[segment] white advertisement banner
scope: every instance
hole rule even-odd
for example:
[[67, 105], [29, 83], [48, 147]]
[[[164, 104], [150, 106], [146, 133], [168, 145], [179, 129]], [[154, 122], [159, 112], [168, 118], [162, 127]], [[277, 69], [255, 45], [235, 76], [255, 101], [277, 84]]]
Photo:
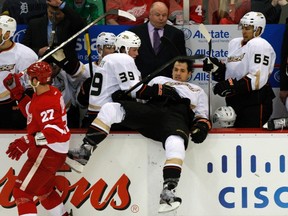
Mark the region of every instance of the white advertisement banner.
[[[210, 133], [204, 143], [200, 144], [189, 143], [180, 181], [177, 190], [177, 195], [182, 198], [182, 205], [175, 211], [164, 215], [191, 216], [248, 216], [252, 215], [265, 216], [281, 216], [288, 215], [288, 162], [287, 139], [288, 133], [264, 133], [259, 132], [239, 133], [234, 129], [235, 133]], [[159, 196], [162, 188], [162, 168], [166, 157], [161, 143], [145, 138], [139, 134], [110, 134], [106, 140], [99, 145], [92, 155], [82, 174], [75, 173], [66, 166], [57, 175], [57, 182], [56, 186], [68, 210], [72, 210], [74, 216], [83, 215], [116, 216], [151, 216], [158, 215]], [[24, 134], [0, 134], [1, 143], [0, 148], [1, 153], [0, 188], [0, 215], [14, 216], [18, 214], [11, 192], [17, 175], [26, 158], [26, 154], [18, 161], [13, 161], [8, 158], [5, 152], [9, 143]], [[81, 144], [84, 134], [72, 134], [71, 148]], [[38, 204], [39, 215], [44, 216], [49, 215]]]

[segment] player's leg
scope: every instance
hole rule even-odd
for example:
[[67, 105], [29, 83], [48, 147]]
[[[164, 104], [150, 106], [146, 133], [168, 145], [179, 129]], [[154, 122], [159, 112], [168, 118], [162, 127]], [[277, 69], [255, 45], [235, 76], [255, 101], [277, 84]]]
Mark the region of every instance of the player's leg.
[[185, 150], [184, 139], [179, 136], [171, 135], [166, 139], [165, 144], [165, 148], [166, 160], [163, 169], [163, 189], [160, 195], [160, 203], [159, 212], [161, 213], [170, 211], [174, 210], [180, 206], [182, 200], [175, 195], [176, 188], [178, 184], [181, 174], [182, 167], [183, 161], [185, 157]]
[[22, 215], [37, 216], [37, 209], [33, 199], [34, 196], [22, 190], [17, 187], [16, 186], [13, 190], [13, 196], [15, 200], [16, 206], [17, 204], [18, 215]]
[[[84, 166], [88, 161], [92, 153], [96, 148], [98, 144], [106, 138], [110, 131], [111, 125], [115, 123], [120, 123], [123, 119], [125, 115], [125, 112], [121, 104], [112, 102], [111, 103], [107, 103], [102, 106], [98, 115], [96, 119], [92, 123], [89, 127], [83, 140], [83, 144], [80, 147], [69, 150], [68, 155], [69, 158], [76, 161]], [[66, 162], [70, 167], [74, 169], [78, 165], [68, 159]], [[79, 172], [77, 168], [75, 170]]]
[[68, 214], [59, 195], [56, 191], [51, 188], [51, 189], [49, 192], [42, 195], [38, 197], [41, 204], [49, 213], [49, 215], [54, 216], [68, 216]]

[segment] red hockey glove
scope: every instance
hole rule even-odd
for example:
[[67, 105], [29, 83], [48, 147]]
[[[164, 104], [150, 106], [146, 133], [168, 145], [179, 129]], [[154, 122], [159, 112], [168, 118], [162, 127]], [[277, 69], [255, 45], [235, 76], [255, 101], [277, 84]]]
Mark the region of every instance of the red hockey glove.
[[10, 144], [6, 153], [10, 159], [11, 158], [12, 160], [16, 159], [18, 161], [21, 156], [27, 151], [30, 145], [35, 145], [35, 141], [34, 136], [30, 135], [24, 135], [26, 136], [22, 136], [22, 137], [15, 140], [11, 143]]
[[5, 79], [4, 78], [3, 83], [5, 87], [10, 93], [11, 98], [14, 99], [19, 100], [23, 97], [24, 93], [24, 87], [21, 85], [20, 78], [23, 75], [19, 74], [15, 74], [9, 73]]

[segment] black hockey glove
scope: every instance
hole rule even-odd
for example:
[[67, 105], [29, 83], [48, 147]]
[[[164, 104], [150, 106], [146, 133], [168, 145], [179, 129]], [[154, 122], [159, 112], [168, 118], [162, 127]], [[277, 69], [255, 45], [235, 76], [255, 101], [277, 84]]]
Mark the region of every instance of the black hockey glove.
[[[80, 66], [80, 63], [77, 57], [72, 55], [66, 55], [63, 49], [59, 49], [50, 56], [47, 58], [47, 62], [49, 63], [53, 62], [54, 63], [64, 70], [65, 70], [65, 72], [72, 76], [73, 75], [76, 73]], [[50, 52], [51, 50], [52, 49], [47, 49], [43, 56]], [[46, 62], [46, 59], [45, 60]]]
[[251, 85], [251, 79], [248, 77], [246, 76], [241, 79], [237, 81], [236, 79], [229, 79], [218, 83], [214, 86], [213, 90], [214, 94], [217, 94], [223, 97], [228, 95], [229, 94], [244, 94], [250, 92], [252, 88]]
[[218, 82], [226, 80], [225, 79], [226, 65], [217, 59], [218, 58], [211, 57], [209, 59], [213, 65], [217, 66], [218, 67], [215, 72], [212, 73], [212, 79]]
[[211, 128], [211, 123], [208, 119], [200, 118], [202, 119], [197, 119], [193, 125], [191, 129], [191, 140], [195, 143], [202, 143], [206, 138], [208, 134], [208, 132]]
[[235, 80], [234, 80], [230, 78], [230, 79], [220, 82], [219, 82], [214, 86], [213, 91], [215, 95], [217, 94], [221, 96], [222, 97], [224, 97], [228, 95], [228, 94], [232, 94], [235, 93], [235, 88], [234, 84]]
[[77, 96], [77, 100], [80, 105], [84, 107], [88, 107], [89, 103], [89, 97], [91, 85], [92, 79], [91, 77], [90, 77], [86, 79], [83, 83]]
[[138, 98], [147, 100], [157, 96], [168, 97], [176, 101], [179, 101], [181, 98], [174, 88], [170, 86], [163, 84], [154, 84], [153, 86], [149, 86], [145, 84], [144, 84], [141, 89], [137, 91], [136, 96]]
[[115, 102], [125, 101], [129, 101], [133, 100], [130, 96], [125, 93], [126, 92], [122, 90], [119, 90], [115, 91], [112, 95], [112, 100]]
[[203, 61], [203, 71], [211, 73], [209, 72], [211, 72], [213, 68], [213, 64], [209, 63], [208, 62], [208, 58], [205, 58]]

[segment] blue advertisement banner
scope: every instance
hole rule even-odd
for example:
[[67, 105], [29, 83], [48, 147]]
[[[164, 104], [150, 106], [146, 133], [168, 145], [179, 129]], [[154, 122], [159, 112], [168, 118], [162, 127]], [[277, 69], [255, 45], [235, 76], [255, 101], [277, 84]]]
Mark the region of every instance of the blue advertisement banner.
[[[273, 47], [276, 53], [276, 57], [275, 68], [270, 78], [270, 82], [273, 88], [279, 88], [280, 77], [279, 70], [281, 55], [281, 49], [283, 37], [285, 26], [284, 24], [270, 24], [265, 26], [266, 27], [262, 37], [266, 39]], [[94, 25], [89, 30], [91, 50], [91, 57], [94, 62], [98, 59], [98, 55], [96, 49], [96, 39], [99, 33], [104, 31], [108, 32], [112, 32], [116, 35], [125, 30], [131, 28], [131, 26], [113, 25]], [[76, 50], [78, 53], [78, 57], [80, 61], [84, 63], [88, 63], [87, 48], [85, 42], [85, 38], [83, 34], [78, 37]], [[13, 40], [17, 42], [21, 42], [25, 33], [26, 25], [18, 25], [17, 30], [13, 38]], [[190, 56], [192, 54], [193, 48], [197, 47], [197, 43], [196, 39], [193, 43], [193, 38], [185, 38], [186, 42], [187, 50], [191, 50]], [[227, 49], [227, 45], [228, 41], [223, 40], [223, 46], [221, 46], [225, 52]], [[235, 31], [235, 25], [231, 25], [231, 28], [227, 29], [231, 32]], [[208, 46], [203, 48], [207, 49], [202, 52], [207, 53], [208, 50]], [[185, 26], [176, 26], [183, 30]], [[208, 25], [210, 29], [214, 25]], [[226, 25], [224, 29], [226, 29], [228, 26]], [[219, 28], [219, 25], [216, 26]]]

